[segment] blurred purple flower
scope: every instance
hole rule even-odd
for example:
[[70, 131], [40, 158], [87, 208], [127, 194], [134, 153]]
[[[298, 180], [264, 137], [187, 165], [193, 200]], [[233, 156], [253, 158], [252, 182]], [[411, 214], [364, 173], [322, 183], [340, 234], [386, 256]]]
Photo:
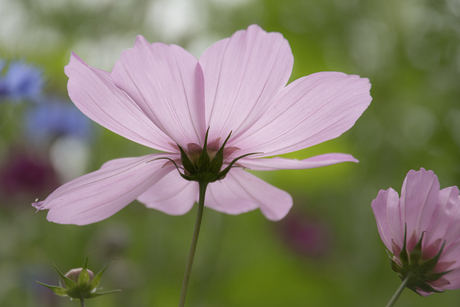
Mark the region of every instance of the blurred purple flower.
[[92, 138], [91, 124], [90, 120], [73, 104], [69, 102], [67, 103], [57, 98], [52, 97], [41, 99], [43, 103], [38, 104], [28, 109], [24, 114], [25, 128], [26, 135], [33, 140], [40, 141], [48, 139], [52, 139], [63, 136], [73, 136], [84, 140], [88, 140]]
[[[42, 70], [35, 67], [22, 61], [16, 61], [10, 63], [3, 77], [0, 77], [0, 100], [6, 99], [17, 100], [27, 99], [36, 100], [41, 94], [44, 84]], [[0, 64], [0, 73], [5, 66], [4, 61], [3, 60]]]
[[326, 223], [317, 218], [308, 215], [302, 212], [295, 211], [288, 214], [280, 223], [278, 229], [282, 239], [293, 251], [300, 255], [312, 258], [318, 258], [326, 256], [331, 251], [332, 239], [331, 230]]
[[0, 168], [0, 194], [3, 194], [6, 198], [14, 200], [29, 200], [36, 197], [44, 197], [51, 191], [58, 187], [60, 183], [57, 175], [51, 163], [46, 159], [26, 152], [21, 150], [15, 149], [10, 152]]
[[424, 296], [429, 295], [434, 292], [441, 292], [447, 289], [460, 289], [460, 202], [459, 191], [456, 186], [448, 187], [441, 190], [439, 180], [435, 174], [422, 168], [420, 171], [411, 170], [407, 175], [402, 186], [400, 199], [397, 192], [391, 188], [387, 190], [380, 190], [377, 198], [373, 200], [372, 205], [380, 236], [387, 248], [393, 255], [391, 259], [393, 268], [403, 280], [409, 278], [406, 287]]

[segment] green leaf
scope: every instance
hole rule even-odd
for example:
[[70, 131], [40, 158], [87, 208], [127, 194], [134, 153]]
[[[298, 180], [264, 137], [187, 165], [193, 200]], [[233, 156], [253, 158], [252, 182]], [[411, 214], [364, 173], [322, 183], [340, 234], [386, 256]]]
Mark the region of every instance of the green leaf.
[[194, 175], [197, 171], [194, 165], [190, 160], [186, 153], [185, 152], [182, 148], [183, 147], [178, 146], [181, 153], [181, 161], [183, 166], [186, 171], [193, 175], [193, 173]]
[[403, 270], [394, 260], [390, 259], [391, 265], [392, 270], [397, 273], [399, 274], [402, 273]]
[[209, 155], [207, 151], [207, 145], [209, 129], [208, 127], [205, 137], [205, 139], [203, 149], [199, 157], [197, 162], [198, 172], [206, 172], [209, 170], [211, 163]]
[[420, 261], [422, 254], [422, 242], [424, 235], [425, 231], [424, 233], [423, 231], [421, 237], [410, 254], [410, 264], [418, 264], [419, 260]]
[[78, 284], [80, 287], [84, 287], [87, 286], [90, 280], [90, 277], [87, 269], [85, 267], [81, 272], [78, 279]]
[[57, 286], [48, 285], [40, 282], [39, 281], [35, 281], [39, 284], [48, 288], [53, 291], [53, 292], [59, 296], [63, 297], [67, 297], [68, 295], [68, 290]]
[[432, 293], [440, 293], [445, 291], [440, 291], [433, 288], [433, 287], [426, 283], [422, 283], [414, 285], [417, 287], [421, 290], [425, 292]]
[[78, 285], [81, 287], [87, 286], [90, 280], [90, 277], [88, 272], [87, 267], [89, 256], [89, 254], [88, 254], [81, 272], [78, 279]]
[[425, 276], [425, 280], [428, 281], [435, 281], [439, 279], [446, 274], [451, 272], [454, 270], [451, 270], [447, 271], [438, 273], [434, 273], [426, 274]]
[[87, 298], [94, 298], [100, 296], [114, 293], [119, 292], [121, 292], [121, 290], [117, 289], [119, 290], [113, 290], [105, 292], [98, 292], [90, 293], [90, 294], [85, 297]]
[[409, 264], [409, 258], [406, 247], [407, 231], [407, 224], [405, 224], [404, 240], [403, 245], [403, 246], [399, 255], [401, 262], [403, 267], [407, 267]]
[[438, 253], [432, 258], [420, 264], [419, 269], [423, 272], [429, 272], [433, 270], [436, 266], [441, 255], [445, 245], [445, 241], [444, 241], [442, 246]]
[[78, 286], [76, 282], [68, 278], [63, 274], [60, 271], [54, 263], [52, 263], [55, 269], [61, 277], [63, 280], [68, 290], [71, 290]]
[[223, 144], [218, 151], [212, 161], [210, 167], [210, 172], [214, 173], [218, 173], [220, 170], [222, 166], [224, 158], [224, 156], [223, 154], [225, 146], [230, 137], [232, 133], [231, 131], [230, 133], [226, 139]]
[[103, 274], [109, 267], [113, 262], [113, 260], [110, 264], [105, 267], [105, 268], [95, 275], [93, 279], [89, 285], [89, 288], [94, 289], [96, 289], [99, 285]]
[[157, 160], [162, 160], [160, 159], [167, 160], [173, 163], [177, 170], [180, 176], [184, 178], [185, 180], [192, 181], [193, 179], [192, 177], [182, 174], [178, 166], [175, 161], [169, 158], [165, 157], [161, 157], [161, 158], [154, 159], [150, 161], [149, 162]]
[[227, 174], [233, 166], [238, 160], [247, 156], [256, 154], [258, 153], [249, 153], [236, 158], [223, 170], [219, 173], [218, 174], [218, 180], [224, 179]]

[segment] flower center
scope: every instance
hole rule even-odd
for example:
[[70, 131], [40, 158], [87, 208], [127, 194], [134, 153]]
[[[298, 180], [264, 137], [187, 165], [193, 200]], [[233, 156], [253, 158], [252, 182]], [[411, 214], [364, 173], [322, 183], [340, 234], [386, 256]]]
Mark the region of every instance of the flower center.
[[[183, 167], [184, 173], [180, 171], [176, 161], [165, 157], [160, 159], [166, 159], [173, 163], [176, 167], [181, 177], [190, 181], [196, 181], [202, 184], [206, 184], [224, 179], [227, 174], [237, 161], [242, 158], [256, 153], [251, 153], [240, 156], [234, 159], [229, 162], [227, 158], [233, 153], [240, 149], [236, 147], [231, 147], [225, 148], [225, 146], [230, 137], [232, 132], [228, 136], [219, 148], [220, 138], [214, 140], [208, 144], [208, 138], [209, 128], [207, 129], [204, 144], [202, 149], [197, 143], [188, 143], [186, 152], [181, 146], [177, 145], [181, 154], [181, 162]], [[227, 165], [223, 170], [222, 168], [224, 161]]]
[[[203, 148], [195, 143], [189, 143], [185, 152], [190, 161], [196, 166], [198, 166], [198, 162], [200, 157], [203, 153]], [[221, 148], [220, 143], [221, 138], [220, 137], [209, 143], [206, 147], [207, 154], [209, 157], [211, 163], [218, 153]], [[227, 158], [240, 148], [234, 147], [224, 147], [223, 150], [223, 164], [227, 159]]]
[[[236, 151], [240, 149], [236, 147], [225, 147], [232, 133], [231, 132], [219, 148], [220, 137], [208, 144], [208, 138], [209, 128], [207, 129], [204, 144], [202, 149], [197, 143], [187, 143], [187, 151], [177, 144], [177, 146], [181, 154], [181, 159], [180, 159], [184, 173], [181, 172], [175, 160], [166, 157], [158, 158], [159, 159], [165, 159], [174, 164], [180, 175], [180, 176], [189, 181], [196, 181], [202, 184], [206, 184], [224, 179], [227, 174], [239, 159], [258, 153], [251, 153], [242, 155], [231, 160], [227, 159]], [[224, 163], [228, 165], [223, 170], [222, 167]]]
[[230, 167], [235, 163], [233, 162], [229, 164], [228, 170], [221, 171], [224, 160], [224, 150], [227, 142], [231, 135], [231, 132], [221, 146], [219, 148], [220, 138], [219, 138], [208, 144], [208, 138], [209, 128], [205, 137], [204, 145], [202, 149], [198, 144], [192, 143], [187, 144], [187, 152], [179, 146], [181, 154], [181, 160], [184, 170], [182, 177], [188, 180], [201, 182], [204, 183], [208, 183], [223, 179], [228, 172]]

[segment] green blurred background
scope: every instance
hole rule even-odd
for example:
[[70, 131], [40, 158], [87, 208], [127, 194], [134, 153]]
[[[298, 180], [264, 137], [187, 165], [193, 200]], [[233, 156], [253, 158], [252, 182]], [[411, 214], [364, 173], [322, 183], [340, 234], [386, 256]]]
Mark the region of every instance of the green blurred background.
[[[295, 61], [291, 81], [317, 71], [341, 71], [371, 79], [373, 102], [353, 128], [339, 138], [286, 156], [302, 158], [329, 152], [351, 153], [360, 161], [359, 165], [350, 163], [309, 170], [266, 172], [255, 172], [258, 176], [293, 195], [295, 201], [292, 213], [278, 223], [267, 221], [258, 210], [238, 216], [229, 216], [206, 208], [186, 306], [215, 307], [385, 306], [401, 281], [391, 269], [384, 246], [379, 237], [370, 204], [380, 190], [392, 187], [399, 192], [406, 173], [411, 169], [429, 168], [438, 175], [442, 187], [460, 184], [460, 0], [317, 0], [144, 0], [138, 1], [90, 0], [0, 0], [0, 59], [23, 60], [43, 69], [46, 82], [45, 92], [67, 98], [64, 70], [72, 50], [90, 65], [110, 71], [122, 50], [132, 47], [136, 34], [143, 34], [150, 42], [159, 41], [181, 45], [198, 57], [212, 43], [256, 22], [267, 31], [280, 31], [290, 42]], [[29, 205], [37, 196], [46, 197], [25, 192], [0, 194], [0, 306], [78, 306], [78, 302], [54, 296], [51, 291], [36, 284], [35, 280], [57, 285], [57, 276], [50, 262], [54, 263], [63, 271], [82, 266], [86, 255], [90, 253], [89, 268], [98, 271], [115, 259], [101, 282], [105, 290], [121, 288], [124, 292], [88, 301], [86, 306], [177, 306], [184, 269], [194, 225], [196, 208], [184, 216], [169, 216], [135, 202], [105, 221], [83, 227], [55, 224], [45, 221], [46, 212], [37, 212]], [[0, 170], [9, 166], [10, 157], [20, 151], [61, 166], [58, 173], [61, 182], [98, 168], [109, 159], [147, 154], [153, 152], [94, 124], [90, 142], [77, 144], [72, 154], [56, 155], [58, 139], [31, 143], [24, 135], [23, 113], [34, 106], [29, 102], [1, 102], [0, 107]], [[396, 306], [460, 306], [460, 291], [449, 291], [423, 298], [406, 289]]]

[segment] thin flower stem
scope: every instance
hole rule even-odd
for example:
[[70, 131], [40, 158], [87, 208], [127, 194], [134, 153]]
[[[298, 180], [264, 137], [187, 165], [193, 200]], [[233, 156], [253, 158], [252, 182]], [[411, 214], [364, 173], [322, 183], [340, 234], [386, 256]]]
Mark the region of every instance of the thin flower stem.
[[208, 183], [204, 182], [199, 182], [199, 197], [198, 208], [195, 227], [191, 245], [183, 281], [182, 286], [180, 298], [179, 307], [185, 307], [185, 302], [190, 276], [197, 244], [199, 234], [200, 230], [203, 212], [204, 206], [204, 202], [206, 190]]
[[83, 296], [80, 300], [80, 303], [81, 307], [85, 307], [85, 304]]
[[394, 305], [405, 288], [411, 276], [409, 273], [397, 290], [393, 296], [390, 301], [386, 306], [386, 307], [390, 307], [394, 306]]

